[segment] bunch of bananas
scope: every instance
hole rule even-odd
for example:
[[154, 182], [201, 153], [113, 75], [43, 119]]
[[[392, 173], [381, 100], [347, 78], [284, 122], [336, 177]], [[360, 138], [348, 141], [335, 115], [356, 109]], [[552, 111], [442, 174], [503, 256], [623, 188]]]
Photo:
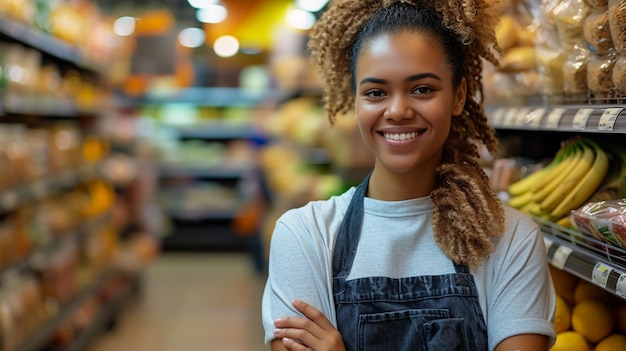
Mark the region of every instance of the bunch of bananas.
[[609, 171], [610, 159], [609, 154], [593, 141], [582, 137], [577, 137], [567, 140], [549, 164], [543, 168], [510, 185], [508, 191], [511, 197], [507, 203], [511, 206], [529, 214], [549, 220], [566, 227], [572, 227], [569, 218], [570, 213], [584, 204], [592, 197], [603, 183]]

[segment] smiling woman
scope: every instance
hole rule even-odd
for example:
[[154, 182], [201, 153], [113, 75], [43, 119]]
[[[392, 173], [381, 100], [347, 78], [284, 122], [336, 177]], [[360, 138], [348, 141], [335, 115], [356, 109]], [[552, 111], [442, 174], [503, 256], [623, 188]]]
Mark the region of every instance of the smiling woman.
[[495, 154], [498, 145], [482, 108], [482, 61], [496, 62], [494, 26], [498, 18], [483, 0], [444, 1], [406, 0], [335, 1], [313, 29], [308, 49], [323, 81], [325, 108], [332, 123], [337, 115], [354, 109], [363, 141], [376, 157], [373, 170], [360, 184], [335, 197], [290, 210], [278, 219], [272, 236], [268, 276], [263, 301], [263, 318], [267, 341], [273, 350], [433, 350], [547, 351], [556, 336], [551, 322], [555, 301], [543, 240], [536, 224], [518, 211], [503, 206], [489, 186], [488, 179], [478, 163], [477, 141]]

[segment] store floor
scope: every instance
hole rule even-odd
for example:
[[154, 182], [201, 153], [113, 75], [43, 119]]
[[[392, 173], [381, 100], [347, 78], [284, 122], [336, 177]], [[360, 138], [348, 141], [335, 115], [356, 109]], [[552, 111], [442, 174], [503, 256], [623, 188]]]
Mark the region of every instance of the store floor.
[[96, 340], [89, 351], [199, 351], [208, 350], [231, 351], [260, 351], [264, 350], [260, 311], [260, 304], [264, 280], [264, 276], [256, 271], [250, 255], [243, 253], [163, 253], [158, 260], [154, 262], [146, 272], [142, 284], [142, 292], [123, 311], [115, 327]]

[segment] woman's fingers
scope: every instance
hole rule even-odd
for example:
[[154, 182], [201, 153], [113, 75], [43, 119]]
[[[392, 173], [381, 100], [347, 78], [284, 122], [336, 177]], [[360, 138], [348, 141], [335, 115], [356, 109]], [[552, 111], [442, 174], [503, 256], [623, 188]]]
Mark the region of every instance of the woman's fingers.
[[297, 310], [305, 315], [309, 319], [325, 331], [335, 330], [335, 328], [325, 315], [321, 311], [301, 300], [297, 299], [293, 301], [293, 305]]

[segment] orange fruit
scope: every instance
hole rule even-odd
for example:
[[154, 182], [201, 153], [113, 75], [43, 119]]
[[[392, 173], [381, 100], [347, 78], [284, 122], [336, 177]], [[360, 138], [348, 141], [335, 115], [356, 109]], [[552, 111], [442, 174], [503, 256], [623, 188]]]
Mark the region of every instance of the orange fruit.
[[609, 335], [613, 330], [615, 323], [615, 318], [608, 305], [600, 301], [592, 299], [585, 299], [576, 304], [572, 310], [572, 329], [585, 337], [590, 343], [597, 343]]
[[619, 334], [613, 334], [604, 339], [597, 344], [594, 350], [597, 351], [609, 351], [626, 350], [626, 336]]
[[556, 340], [550, 351], [590, 351], [590, 347], [584, 337], [580, 334], [574, 331], [566, 331], [556, 335]]
[[566, 331], [570, 329], [571, 323], [571, 311], [569, 306], [565, 300], [561, 297], [557, 295], [556, 298], [556, 306], [554, 320], [554, 325], [556, 334]]

